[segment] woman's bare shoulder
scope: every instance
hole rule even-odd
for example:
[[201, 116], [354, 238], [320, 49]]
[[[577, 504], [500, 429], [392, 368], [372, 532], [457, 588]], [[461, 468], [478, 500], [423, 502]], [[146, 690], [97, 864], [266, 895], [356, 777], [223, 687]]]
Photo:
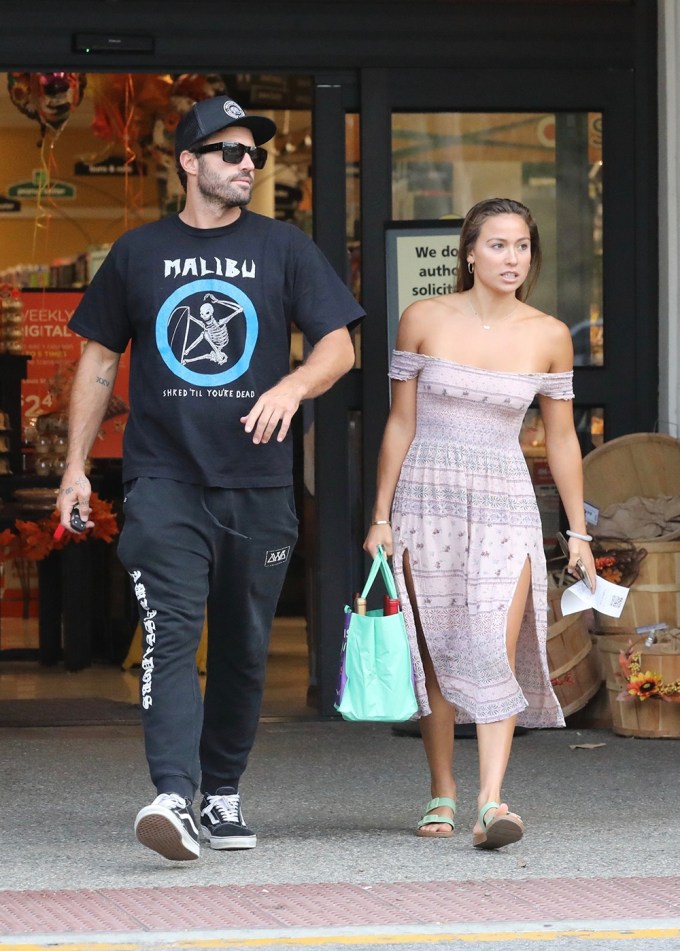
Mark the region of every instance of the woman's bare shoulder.
[[399, 324], [397, 348], [419, 352], [420, 347], [427, 333], [431, 333], [434, 326], [438, 325], [438, 319], [448, 316], [460, 306], [457, 299], [459, 295], [452, 294], [415, 301], [403, 311]]
[[433, 313], [456, 310], [461, 306], [459, 294], [452, 293], [435, 297], [427, 298], [413, 302], [404, 310], [401, 319], [418, 320], [425, 320], [430, 319]]
[[556, 317], [533, 308], [531, 312], [526, 315], [531, 322], [531, 330], [534, 338], [540, 340], [542, 353], [544, 353], [551, 372], [567, 371], [573, 368], [573, 345], [569, 328], [563, 321]]
[[530, 305], [525, 305], [527, 308], [525, 315], [526, 319], [535, 321], [535, 329], [548, 336], [558, 339], [570, 336], [569, 328], [563, 321], [556, 317], [541, 311]]

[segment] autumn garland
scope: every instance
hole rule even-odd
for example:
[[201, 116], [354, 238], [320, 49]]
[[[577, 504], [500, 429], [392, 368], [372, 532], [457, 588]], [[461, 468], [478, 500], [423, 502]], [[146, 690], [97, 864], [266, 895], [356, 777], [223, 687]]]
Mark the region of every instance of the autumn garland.
[[617, 700], [628, 701], [636, 699], [644, 701], [653, 697], [663, 701], [680, 703], [680, 679], [667, 684], [663, 683], [661, 675], [648, 670], [643, 672], [641, 664], [641, 653], [632, 645], [626, 650], [619, 653], [619, 664], [626, 684], [625, 689], [618, 695]]

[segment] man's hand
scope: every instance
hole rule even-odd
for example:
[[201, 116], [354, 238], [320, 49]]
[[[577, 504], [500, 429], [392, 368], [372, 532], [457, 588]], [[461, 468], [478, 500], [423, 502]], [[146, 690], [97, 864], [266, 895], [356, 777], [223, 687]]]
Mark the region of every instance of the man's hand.
[[264, 393], [257, 401], [247, 416], [241, 417], [240, 421], [243, 425], [246, 433], [253, 433], [253, 444], [267, 444], [278, 426], [277, 442], [282, 442], [286, 437], [293, 417], [298, 408], [304, 394], [292, 375], [285, 378], [279, 383]]
[[89, 503], [91, 492], [91, 485], [82, 468], [69, 464], [63, 476], [57, 499], [57, 507], [60, 513], [60, 527], [74, 534], [78, 533], [71, 527], [71, 516], [74, 506], [77, 506], [81, 518], [86, 524], [86, 528], [94, 527], [94, 522], [89, 519], [91, 509]]
[[277, 442], [282, 442], [287, 435], [292, 418], [303, 400], [315, 398], [326, 392], [339, 378], [350, 370], [354, 363], [354, 348], [346, 326], [329, 333], [317, 342], [303, 364], [262, 395], [257, 401], [247, 416], [241, 417], [246, 433], [253, 433], [253, 444], [267, 443], [278, 426]]

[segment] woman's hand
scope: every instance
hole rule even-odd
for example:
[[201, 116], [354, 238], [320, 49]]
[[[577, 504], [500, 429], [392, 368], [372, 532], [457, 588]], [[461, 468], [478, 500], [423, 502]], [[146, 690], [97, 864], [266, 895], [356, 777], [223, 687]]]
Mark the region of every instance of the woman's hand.
[[393, 553], [393, 546], [392, 529], [390, 524], [383, 524], [377, 525], [373, 524], [369, 529], [362, 548], [373, 557], [376, 555], [378, 546], [382, 545], [385, 552], [386, 556], [390, 557]]
[[588, 542], [569, 535], [569, 551], [570, 555], [567, 569], [571, 575], [580, 580], [580, 575], [576, 566], [578, 561], [581, 561], [589, 577], [589, 587], [591, 591], [595, 591], [596, 581], [596, 570], [593, 556]]

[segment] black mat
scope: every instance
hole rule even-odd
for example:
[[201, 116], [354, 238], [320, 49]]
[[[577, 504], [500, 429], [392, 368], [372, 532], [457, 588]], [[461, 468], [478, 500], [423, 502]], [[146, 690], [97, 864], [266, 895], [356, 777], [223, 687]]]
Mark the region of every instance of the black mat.
[[94, 697], [96, 698], [52, 699], [0, 700], [0, 727], [38, 727], [136, 724], [141, 723], [141, 712], [138, 705], [126, 702]]

